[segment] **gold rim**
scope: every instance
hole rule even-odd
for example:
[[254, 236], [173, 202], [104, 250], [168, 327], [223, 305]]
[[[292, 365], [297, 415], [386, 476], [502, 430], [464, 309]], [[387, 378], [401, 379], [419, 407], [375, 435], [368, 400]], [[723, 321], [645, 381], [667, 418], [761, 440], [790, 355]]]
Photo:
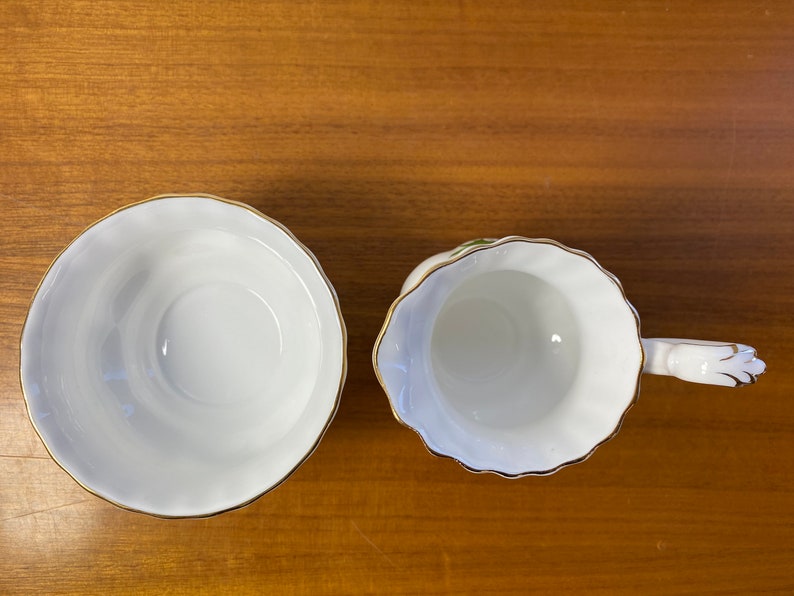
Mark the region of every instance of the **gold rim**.
[[[347, 353], [347, 332], [338, 297], [334, 288], [314, 254], [284, 225], [247, 204], [206, 193], [192, 193], [190, 194], [161, 194], [123, 206], [111, 212], [87, 226], [66, 245], [53, 259], [37, 285], [28, 306], [20, 335], [19, 347], [20, 351], [19, 381], [29, 420], [51, 459], [80, 486], [89, 493], [121, 509], [163, 519], [204, 519], [246, 507], [278, 487], [290, 477], [316, 450], [331, 424], [339, 408], [343, 387], [346, 379], [348, 366]], [[339, 383], [331, 412], [315, 442], [290, 471], [277, 482], [253, 497], [241, 503], [224, 509], [203, 514], [187, 515], [166, 515], [147, 511], [123, 504], [90, 488], [73, 475], [69, 470], [53, 453], [41, 433], [34, 419], [22, 377], [22, 342], [31, 309], [39, 293], [41, 286], [55, 264], [72, 245], [90, 229], [121, 212], [150, 202], [171, 198], [200, 198], [214, 200], [247, 210], [263, 220], [272, 224], [285, 233], [312, 261], [329, 291], [334, 303], [342, 336], [342, 364]]]
[[[638, 401], [640, 389], [640, 380], [646, 361], [646, 355], [641, 342], [640, 320], [637, 311], [629, 301], [621, 284], [616, 276], [602, 267], [589, 253], [568, 247], [557, 241], [543, 238], [533, 239], [517, 236], [508, 236], [486, 245], [475, 246], [460, 253], [455, 253], [448, 259], [432, 267], [422, 275], [414, 285], [394, 301], [388, 310], [385, 321], [377, 337], [372, 354], [373, 367], [378, 381], [386, 395], [393, 415], [399, 423], [417, 433], [428, 452], [437, 457], [453, 460], [467, 470], [477, 473], [491, 473], [507, 478], [517, 478], [527, 476], [540, 476], [549, 475], [565, 467], [585, 461], [602, 445], [612, 439], [618, 434], [629, 411]], [[474, 253], [491, 249], [512, 242], [521, 242], [552, 245], [572, 254], [587, 259], [606, 275], [619, 290], [636, 323], [637, 341], [641, 356], [633, 397], [621, 414], [615, 427], [610, 434], [596, 444], [592, 449], [582, 456], [562, 463], [548, 470], [529, 471], [512, 474], [497, 470], [473, 468], [452, 455], [439, 452], [430, 447], [418, 429], [405, 422], [396, 411], [378, 365], [378, 353], [383, 339], [396, 309], [403, 300], [419, 288], [426, 279], [436, 272]]]

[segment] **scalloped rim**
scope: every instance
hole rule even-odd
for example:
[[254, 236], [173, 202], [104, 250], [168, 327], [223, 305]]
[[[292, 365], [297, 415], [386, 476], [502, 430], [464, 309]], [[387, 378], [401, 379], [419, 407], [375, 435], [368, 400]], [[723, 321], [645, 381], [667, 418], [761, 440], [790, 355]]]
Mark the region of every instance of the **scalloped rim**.
[[[646, 355], [642, 346], [639, 315], [627, 297], [621, 283], [616, 276], [604, 268], [587, 252], [571, 248], [555, 240], [543, 238], [532, 239], [519, 236], [507, 236], [487, 245], [473, 246], [432, 267], [422, 275], [414, 285], [394, 301], [387, 312], [386, 318], [374, 345], [372, 355], [373, 367], [378, 380], [387, 397], [392, 413], [399, 423], [417, 433], [427, 451], [436, 457], [453, 460], [470, 472], [479, 473], [491, 473], [510, 479], [532, 476], [543, 476], [553, 474], [561, 469], [587, 460], [600, 446], [614, 438], [618, 433], [628, 412], [636, 403], [639, 397], [641, 376], [645, 365]], [[641, 361], [637, 375], [634, 396], [626, 408], [622, 412], [616, 425], [611, 433], [594, 445], [592, 449], [582, 456], [562, 463], [552, 468], [544, 470], [533, 470], [512, 474], [493, 469], [484, 469], [474, 468], [452, 455], [439, 452], [430, 447], [420, 431], [403, 420], [395, 408], [378, 365], [378, 353], [383, 339], [391, 322], [392, 317], [396, 309], [403, 300], [417, 289], [425, 280], [436, 272], [474, 253], [491, 249], [512, 242], [521, 242], [552, 245], [591, 262], [614, 283], [619, 290], [636, 321], [637, 339], [641, 355]]]
[[338, 410], [341, 400], [341, 395], [346, 379], [348, 366], [347, 349], [347, 331], [336, 291], [313, 253], [284, 225], [247, 204], [206, 193], [190, 193], [184, 194], [175, 193], [157, 195], [143, 200], [128, 204], [116, 209], [87, 226], [68, 243], [53, 259], [38, 283], [29, 304], [20, 334], [19, 344], [20, 356], [22, 349], [22, 340], [30, 311], [39, 293], [41, 286], [55, 264], [74, 242], [99, 223], [123, 211], [154, 201], [171, 198], [201, 198], [213, 200], [244, 209], [279, 228], [310, 258], [328, 289], [333, 300], [340, 326], [342, 342], [342, 365], [340, 373], [340, 380], [330, 415], [314, 443], [290, 471], [285, 474], [281, 479], [253, 497], [241, 503], [219, 510], [201, 514], [187, 515], [166, 515], [135, 508], [121, 503], [92, 489], [76, 478], [62, 462], [53, 454], [35, 422], [23, 382], [21, 356], [19, 367], [19, 381], [29, 420], [51, 459], [80, 486], [89, 493], [121, 509], [161, 519], [204, 519], [246, 507], [281, 485], [314, 453], [326, 433]]

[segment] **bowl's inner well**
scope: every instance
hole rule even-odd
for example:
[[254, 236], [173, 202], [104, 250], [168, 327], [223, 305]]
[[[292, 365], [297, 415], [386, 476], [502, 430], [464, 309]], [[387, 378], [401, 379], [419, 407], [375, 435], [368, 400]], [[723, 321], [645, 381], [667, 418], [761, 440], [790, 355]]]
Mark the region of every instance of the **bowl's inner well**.
[[431, 342], [431, 369], [443, 397], [452, 407], [477, 423], [495, 427], [522, 426], [545, 415], [564, 399], [575, 378], [580, 358], [580, 335], [577, 321], [565, 296], [549, 283], [532, 274], [513, 270], [500, 270], [479, 274], [464, 281], [450, 293], [435, 321]]
[[[183, 293], [166, 310], [158, 327], [156, 351], [161, 370], [167, 380], [177, 393], [200, 402], [227, 405], [234, 401], [270, 397], [269, 380], [279, 368], [284, 351], [284, 342], [279, 317], [265, 298], [252, 288], [237, 284], [217, 282], [200, 285]], [[309, 361], [313, 369], [317, 368], [316, 361]], [[316, 369], [306, 373], [316, 375]]]

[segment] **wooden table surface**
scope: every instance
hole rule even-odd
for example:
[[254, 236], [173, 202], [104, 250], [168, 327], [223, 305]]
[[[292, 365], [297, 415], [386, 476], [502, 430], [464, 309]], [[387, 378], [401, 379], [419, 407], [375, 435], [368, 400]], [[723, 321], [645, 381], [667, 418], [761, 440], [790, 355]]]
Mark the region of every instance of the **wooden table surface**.
[[[69, 1], [4, 1], [0, 7], [0, 351], [0, 593], [341, 593], [741, 593], [794, 590], [794, 324], [794, 10], [790, 3], [760, 2], [421, 2]], [[121, 510], [84, 491], [51, 460], [29, 422], [18, 381], [18, 341], [34, 288], [58, 251], [94, 220], [125, 204], [166, 193], [207, 192], [248, 203], [287, 225], [316, 255], [337, 289], [349, 332], [349, 373], [338, 414], [315, 454], [283, 485], [246, 508], [208, 519], [167, 521]], [[642, 318], [643, 335], [743, 341], [756, 347], [770, 369], [755, 386], [734, 390], [648, 376], [620, 434], [587, 461], [550, 476], [512, 480], [469, 473], [453, 462], [428, 455], [416, 434], [396, 423], [370, 365], [372, 344], [405, 276], [421, 259], [471, 238], [511, 234], [552, 238], [589, 252], [619, 277]]]

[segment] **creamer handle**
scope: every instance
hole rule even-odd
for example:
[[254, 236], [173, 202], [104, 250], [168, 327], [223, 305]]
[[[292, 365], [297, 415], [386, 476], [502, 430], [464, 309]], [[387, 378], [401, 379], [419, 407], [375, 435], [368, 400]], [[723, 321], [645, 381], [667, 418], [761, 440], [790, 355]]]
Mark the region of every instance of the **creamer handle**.
[[646, 356], [644, 373], [674, 376], [683, 380], [699, 383], [736, 387], [755, 383], [758, 376], [765, 372], [766, 366], [763, 360], [757, 358], [755, 349], [744, 344], [684, 339], [659, 338], [641, 339]]

